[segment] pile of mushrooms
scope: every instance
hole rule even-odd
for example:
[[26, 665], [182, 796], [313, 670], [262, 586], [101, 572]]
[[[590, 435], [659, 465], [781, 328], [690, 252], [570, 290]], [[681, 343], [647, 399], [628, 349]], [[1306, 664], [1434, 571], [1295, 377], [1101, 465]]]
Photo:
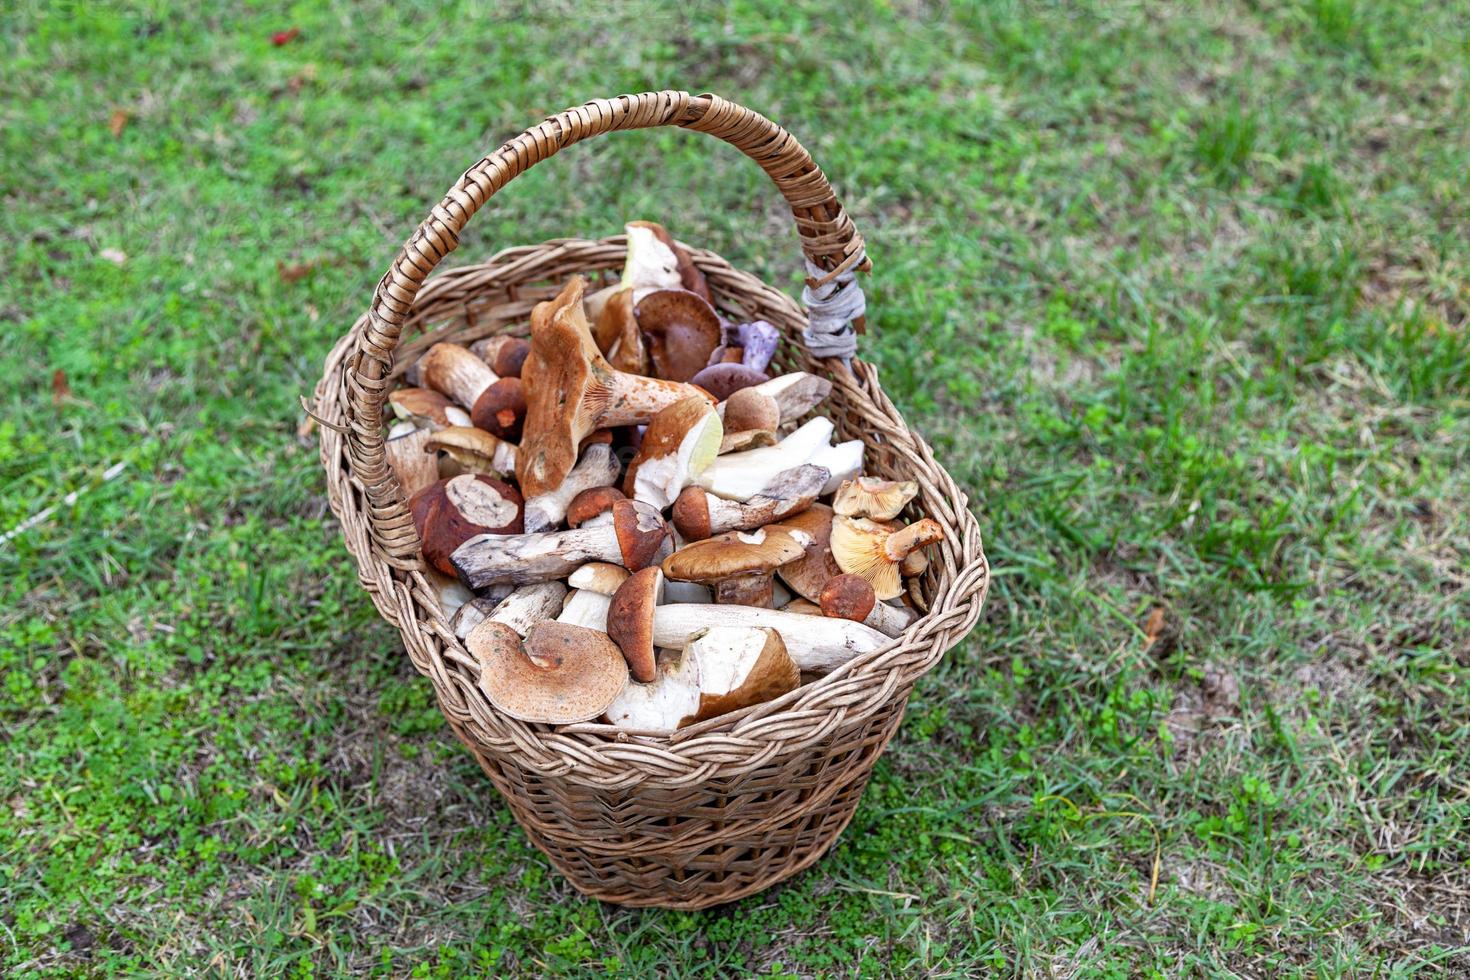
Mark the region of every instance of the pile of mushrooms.
[[705, 277], [663, 227], [646, 221], [627, 224], [628, 252], [621, 280], [588, 295], [579, 276], [531, 313], [529, 339], [502, 334], [467, 346], [441, 342], [429, 348], [389, 399], [396, 421], [387, 434], [386, 457], [405, 493], [446, 618], [481, 666], [480, 688], [499, 710], [524, 721], [563, 724], [601, 720], [632, 732], [658, 735], [784, 694], [901, 634], [918, 616], [913, 580], [926, 568], [925, 549], [943, 536], [936, 521], [900, 519], [918, 485], [865, 476], [862, 441], [833, 442], [834, 423], [814, 411], [830, 393], [831, 382], [808, 373], [771, 374], [779, 333], [765, 321], [731, 323], [715, 309]]

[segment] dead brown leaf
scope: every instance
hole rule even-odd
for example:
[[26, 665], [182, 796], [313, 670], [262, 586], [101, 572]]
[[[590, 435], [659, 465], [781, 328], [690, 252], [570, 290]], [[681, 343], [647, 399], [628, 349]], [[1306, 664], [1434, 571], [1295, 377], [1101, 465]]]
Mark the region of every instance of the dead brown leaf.
[[108, 123], [108, 127], [112, 135], [116, 138], [120, 138], [131, 117], [131, 113], [125, 109], [119, 108], [112, 111]]
[[71, 391], [66, 374], [63, 369], [56, 369], [53, 373], [51, 382], [53, 407], [59, 408], [71, 395]]
[[314, 261], [290, 264], [285, 263], [278, 260], [277, 265], [278, 274], [282, 282], [289, 284], [297, 282], [303, 279], [312, 272], [318, 263]]
[[1165, 628], [1165, 616], [1163, 607], [1154, 607], [1150, 612], [1144, 625], [1145, 640], [1144, 651], [1151, 649], [1158, 640]]

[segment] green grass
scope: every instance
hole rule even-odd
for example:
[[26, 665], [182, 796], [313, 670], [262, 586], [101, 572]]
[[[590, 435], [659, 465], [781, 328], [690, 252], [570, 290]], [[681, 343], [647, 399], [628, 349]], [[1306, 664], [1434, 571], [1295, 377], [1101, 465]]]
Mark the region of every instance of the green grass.
[[[0, 227], [7, 242], [0, 279], [0, 534], [76, 489], [81, 497], [0, 549], [0, 963], [7, 975], [216, 972], [220, 974], [785, 975], [1420, 976], [1470, 974], [1470, 257], [1465, 3], [1238, 0], [1221, 4], [889, 3], [386, 5], [51, 4], [22, 0], [0, 13]], [[787, 124], [832, 174], [873, 255], [866, 350], [893, 397], [971, 493], [997, 573], [985, 619], [917, 690], [905, 724], [838, 847], [810, 872], [769, 893], [705, 914], [629, 911], [582, 900], [549, 869], [441, 721], [430, 692], [359, 587], [325, 504], [315, 445], [296, 431], [326, 350], [362, 310], [397, 245], [466, 166], [529, 122], [590, 97], [669, 86], [722, 92]], [[452, 263], [473, 262], [508, 244], [617, 232], [623, 218], [648, 217], [787, 288], [799, 281], [793, 232], [764, 176], [735, 152], [696, 134], [621, 133], [568, 151], [516, 181], [475, 219]], [[270, 33], [295, 25], [300, 39], [275, 48]], [[277, 264], [312, 266], [288, 283]]]

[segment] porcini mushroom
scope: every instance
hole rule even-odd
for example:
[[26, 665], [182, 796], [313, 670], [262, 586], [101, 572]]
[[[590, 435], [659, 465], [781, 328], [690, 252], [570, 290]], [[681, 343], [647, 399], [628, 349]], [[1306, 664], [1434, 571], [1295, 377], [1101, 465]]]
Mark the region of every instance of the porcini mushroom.
[[450, 426], [469, 426], [471, 422], [469, 414], [442, 394], [429, 388], [407, 387], [394, 390], [389, 396], [390, 407], [398, 419], [411, 422], [421, 428], [440, 429]]
[[529, 343], [526, 339], [505, 334], [500, 334], [472, 343], [469, 349], [483, 360], [499, 378], [519, 377], [523, 363], [529, 351]]
[[515, 443], [521, 439], [523, 421], [527, 410], [524, 386], [520, 377], [502, 377], [485, 389], [474, 404], [471, 413], [471, 419], [474, 426], [490, 433], [498, 438]]
[[833, 515], [831, 508], [825, 504], [815, 503], [809, 507], [783, 518], [783, 525], [804, 532], [811, 540], [805, 547], [803, 557], [780, 568], [778, 574], [792, 590], [809, 601], [818, 602], [822, 590], [830, 579], [842, 572], [833, 559], [830, 546], [830, 537]]
[[613, 505], [613, 524], [564, 531], [510, 535], [483, 535], [467, 540], [451, 554], [452, 567], [472, 589], [501, 582], [520, 584], [563, 578], [588, 561], [610, 561], [635, 571], [659, 560], [670, 534], [660, 514], [652, 508], [635, 501], [622, 500]]
[[546, 493], [527, 498], [525, 509], [526, 531], [531, 532], [549, 531], [557, 527], [566, 516], [572, 500], [585, 491], [606, 487], [615, 482], [619, 474], [620, 466], [611, 446], [605, 443], [595, 443], [586, 447], [579, 461], [558, 487]]
[[817, 415], [775, 445], [718, 456], [694, 482], [717, 496], [731, 500], [748, 501], [768, 485], [783, 471], [808, 463], [815, 454], [824, 449], [833, 430], [832, 421]]
[[719, 448], [721, 454], [772, 445], [776, 442], [776, 432], [780, 422], [780, 408], [775, 400], [753, 388], [746, 388], [735, 392], [720, 406], [724, 432]]
[[772, 628], [716, 626], [693, 638], [684, 648], [684, 657], [694, 657], [698, 666], [700, 700], [698, 711], [692, 721], [701, 721], [773, 699], [794, 690], [800, 683], [799, 669], [789, 653], [780, 633]]
[[626, 499], [624, 494], [615, 487], [609, 485], [581, 490], [566, 507], [565, 520], [569, 527], [594, 526], [600, 523], [610, 523], [612, 519], [611, 508], [618, 500]]
[[793, 372], [757, 384], [757, 390], [775, 399], [780, 407], [782, 425], [798, 419], [824, 400], [830, 393], [832, 386], [831, 380], [804, 372]]
[[925, 518], [899, 530], [864, 518], [837, 517], [833, 520], [830, 541], [833, 557], [841, 571], [861, 576], [870, 583], [879, 599], [891, 599], [901, 594], [900, 562], [912, 552], [943, 539], [943, 530], [935, 520]]
[[778, 522], [811, 506], [828, 480], [828, 472], [821, 467], [804, 464], [781, 472], [763, 489], [744, 503], [727, 500], [708, 493], [703, 488], [691, 486], [682, 491], [674, 503], [671, 516], [676, 529], [689, 541], [703, 540], [711, 535], [733, 530], [747, 530]]
[[385, 443], [385, 457], [405, 496], [410, 497], [436, 480], [438, 476], [436, 458], [425, 448], [432, 434], [429, 429], [416, 427], [412, 422], [402, 421], [393, 426]]
[[557, 621], [600, 631], [606, 633], [608, 609], [611, 597], [590, 589], [576, 589], [567, 595], [561, 612], [557, 617]]
[[655, 734], [669, 734], [691, 721], [698, 713], [701, 701], [699, 665], [695, 654], [683, 650], [676, 654], [666, 654], [657, 664], [653, 676], [646, 682], [632, 682], [626, 685], [605, 712], [607, 722], [622, 729]]
[[903, 508], [918, 494], [918, 484], [912, 481], [896, 481], [864, 476], [842, 482], [838, 488], [832, 503], [834, 514], [846, 517], [858, 517], [884, 521], [896, 519]]
[[670, 506], [681, 490], [701, 474], [714, 460], [721, 442], [722, 430], [720, 419], [713, 406], [702, 397], [695, 396], [681, 400], [659, 411], [650, 422], [637, 453], [630, 463], [623, 487], [623, 494], [662, 510]]
[[861, 576], [845, 573], [831, 578], [821, 592], [819, 607], [824, 615], [863, 623], [891, 637], [899, 636], [918, 616], [911, 610], [878, 601], [872, 584]]
[[466, 474], [434, 482], [409, 499], [408, 506], [423, 545], [423, 555], [430, 564], [448, 576], [456, 573], [450, 558], [457, 548], [470, 539], [519, 534], [522, 530], [522, 498], [514, 488], [499, 480], [484, 474]]
[[429, 347], [417, 363], [422, 384], [447, 396], [465, 409], [471, 409], [481, 394], [497, 380], [497, 376], [485, 362], [461, 345], [442, 342]]
[[803, 541], [779, 525], [772, 525], [749, 532], [730, 532], [686, 545], [665, 559], [662, 566], [664, 574], [672, 579], [707, 584], [712, 587], [716, 603], [738, 604], [770, 608], [772, 604], [772, 577], [777, 567], [803, 556]]
[[662, 225], [648, 221], [633, 221], [625, 224], [627, 250], [621, 285], [636, 290], [678, 288], [689, 290], [708, 302], [711, 298], [704, 274], [694, 265], [687, 251], [677, 243]]
[[634, 680], [647, 683], [654, 679], [656, 654], [653, 639], [653, 610], [662, 602], [664, 575], [658, 567], [649, 567], [630, 575], [612, 595], [606, 614], [605, 625], [609, 636], [622, 652]]
[[425, 445], [425, 452], [443, 451], [457, 469], [457, 473], [507, 475], [515, 471], [517, 459], [517, 447], [480, 429], [472, 427], [451, 426], [432, 433]]
[[468, 634], [465, 647], [480, 661], [479, 687], [494, 706], [511, 717], [530, 722], [565, 724], [591, 720], [602, 715], [627, 684], [628, 669], [616, 646], [601, 632], [555, 622], [536, 623], [525, 640], [507, 625], [487, 619]]
[[[719, 316], [705, 299], [685, 289], [659, 289], [639, 298], [634, 313], [638, 328], [646, 339], [648, 353], [656, 375], [667, 380], [686, 382], [706, 368], [711, 353], [721, 342], [721, 326]], [[618, 299], [616, 295], [607, 305], [611, 310]]]
[[725, 401], [735, 392], [750, 387], [758, 386], [771, 379], [766, 374], [739, 363], [721, 362], [704, 367], [690, 379], [691, 383], [709, 392], [718, 400]]
[[616, 372], [599, 353], [589, 331], [582, 305], [583, 279], [576, 275], [554, 300], [537, 304], [532, 313], [532, 349], [521, 372], [529, 402], [516, 469], [523, 492], [533, 496], [556, 488], [572, 468], [580, 441], [598, 428], [647, 423], [662, 407], [702, 392], [691, 385]]
[[649, 374], [649, 359], [633, 306], [633, 289], [625, 288], [613, 294], [602, 308], [593, 325], [593, 337], [599, 349], [615, 370], [636, 374]]
[[589, 590], [596, 593], [609, 596], [613, 595], [622, 584], [630, 575], [629, 571], [621, 566], [605, 562], [588, 562], [568, 575], [567, 584], [573, 588], [580, 590]]
[[520, 636], [525, 637], [536, 623], [554, 619], [561, 612], [567, 592], [567, 586], [560, 582], [553, 581], [519, 586], [492, 608], [485, 618], [512, 627]]
[[823, 495], [835, 493], [842, 483], [857, 476], [863, 470], [865, 444], [860, 440], [854, 439], [831, 446], [820, 447], [809, 457], [809, 462], [829, 470], [829, 478], [822, 490]]

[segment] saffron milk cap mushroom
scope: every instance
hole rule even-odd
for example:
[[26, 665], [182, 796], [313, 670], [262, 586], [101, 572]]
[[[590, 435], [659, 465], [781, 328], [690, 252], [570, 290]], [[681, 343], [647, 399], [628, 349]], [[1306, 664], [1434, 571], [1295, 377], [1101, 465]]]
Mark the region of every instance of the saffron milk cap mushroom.
[[532, 311], [531, 351], [522, 370], [528, 405], [517, 463], [517, 474], [524, 494], [534, 496], [557, 487], [572, 468], [581, 440], [600, 428], [647, 423], [661, 408], [692, 395], [706, 394], [691, 385], [616, 372], [601, 355], [589, 332], [582, 304], [583, 279], [575, 275], [556, 299], [538, 304]]
[[510, 717], [529, 722], [567, 724], [592, 720], [602, 715], [628, 682], [627, 666], [616, 646], [601, 632], [552, 621], [536, 623], [524, 641], [510, 626], [487, 619], [472, 630], [466, 638], [466, 648], [480, 661], [479, 687], [494, 706]]
[[834, 514], [846, 517], [860, 517], [883, 521], [896, 519], [903, 508], [918, 494], [918, 484], [911, 481], [895, 481], [864, 476], [842, 482], [838, 488], [832, 503]]
[[830, 540], [833, 557], [841, 571], [861, 576], [872, 585], [878, 598], [886, 600], [899, 596], [902, 591], [900, 564], [912, 552], [943, 539], [943, 530], [935, 520], [926, 518], [898, 530], [865, 518], [836, 517], [832, 524]]

